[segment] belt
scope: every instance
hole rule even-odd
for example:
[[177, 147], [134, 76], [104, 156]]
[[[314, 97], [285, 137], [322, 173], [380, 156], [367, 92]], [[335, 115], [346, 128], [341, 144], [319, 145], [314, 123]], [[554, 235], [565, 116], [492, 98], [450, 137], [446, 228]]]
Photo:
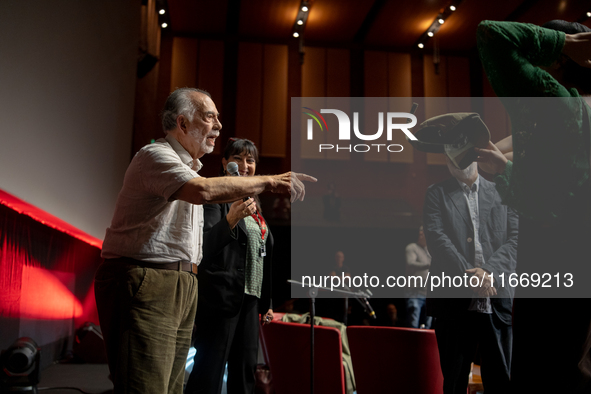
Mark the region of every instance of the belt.
[[155, 263], [147, 262], [126, 257], [119, 257], [121, 258], [108, 259], [105, 261], [118, 261], [123, 262], [130, 265], [135, 265], [147, 268], [180, 271], [188, 272], [197, 275], [198, 271], [198, 265], [186, 260], [181, 260], [176, 262], [164, 263]]

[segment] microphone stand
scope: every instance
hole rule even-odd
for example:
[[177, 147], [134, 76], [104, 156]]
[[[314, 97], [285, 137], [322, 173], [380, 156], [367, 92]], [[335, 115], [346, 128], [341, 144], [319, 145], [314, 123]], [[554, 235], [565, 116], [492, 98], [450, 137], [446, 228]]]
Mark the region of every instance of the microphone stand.
[[[340, 293], [351, 296], [365, 298], [369, 298], [369, 295], [360, 290], [356, 292], [338, 289], [332, 289], [325, 287], [315, 287], [309, 286], [310, 306], [310, 379], [310, 394], [314, 394], [314, 329], [315, 307], [315, 301], [319, 290], [323, 290]], [[297, 284], [304, 287], [304, 283], [290, 279], [286, 282], [293, 284]]]
[[316, 288], [310, 287], [309, 291], [310, 299], [310, 344], [311, 342], [310, 351], [310, 363], [311, 367], [310, 374], [310, 393], [313, 394], [314, 392], [314, 348], [315, 344], [314, 337], [314, 330], [315, 308], [315, 299], [318, 294], [318, 289]]
[[[370, 298], [365, 296], [360, 296], [362, 297], [355, 297], [356, 299], [363, 308], [370, 318], [375, 319], [373, 320], [377, 319], [375, 311], [371, 307], [367, 298]], [[370, 296], [373, 295], [368, 289], [367, 292]], [[346, 291], [351, 289], [347, 286], [345, 286]]]

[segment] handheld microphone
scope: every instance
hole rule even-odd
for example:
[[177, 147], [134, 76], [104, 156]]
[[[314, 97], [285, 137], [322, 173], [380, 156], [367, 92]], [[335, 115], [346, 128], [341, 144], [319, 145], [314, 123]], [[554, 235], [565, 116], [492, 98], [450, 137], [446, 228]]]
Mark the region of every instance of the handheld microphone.
[[[236, 176], [240, 177], [239, 168], [237, 163], [232, 161], [231, 161], [227, 163], [226, 170], [230, 176]], [[246, 197], [242, 199], [244, 200], [242, 201], [246, 201], [251, 197]]]
[[226, 170], [228, 172], [230, 176], [240, 176], [238, 165], [236, 162], [231, 161], [227, 163]]

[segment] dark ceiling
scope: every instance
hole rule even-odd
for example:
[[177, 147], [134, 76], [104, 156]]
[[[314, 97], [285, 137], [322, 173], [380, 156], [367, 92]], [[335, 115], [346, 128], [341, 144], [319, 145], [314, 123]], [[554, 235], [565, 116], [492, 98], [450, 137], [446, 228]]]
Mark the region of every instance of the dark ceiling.
[[[408, 51], [414, 48], [419, 39], [439, 14], [447, 9], [451, 3], [457, 4], [457, 10], [451, 13], [433, 39], [427, 41], [426, 48], [431, 48], [436, 38], [441, 52], [466, 52], [475, 48], [475, 31], [479, 22], [486, 19], [526, 22], [540, 24], [553, 19], [559, 19], [582, 22], [591, 28], [591, 19], [585, 15], [591, 11], [591, 0], [415, 0], [316, 0], [311, 2], [309, 15], [303, 36], [303, 45], [318, 45], [330, 47], [358, 47], [396, 51]], [[292, 39], [292, 30], [301, 0], [167, 0], [169, 26], [167, 34], [178, 36], [224, 39], [231, 37], [262, 42], [287, 43]]]

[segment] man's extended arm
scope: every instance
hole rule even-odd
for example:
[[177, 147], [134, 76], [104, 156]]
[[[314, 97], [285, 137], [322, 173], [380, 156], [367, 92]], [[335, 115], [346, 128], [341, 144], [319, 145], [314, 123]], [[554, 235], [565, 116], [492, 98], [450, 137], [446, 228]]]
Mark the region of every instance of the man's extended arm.
[[276, 193], [290, 193], [292, 202], [298, 199], [303, 200], [305, 193], [305, 189], [302, 181], [309, 181], [316, 182], [316, 178], [303, 174], [288, 172], [281, 175], [245, 177], [227, 177], [207, 178], [197, 177], [192, 179], [187, 182], [173, 194], [172, 198], [181, 200], [196, 204], [218, 203], [231, 202], [243, 198], [259, 194], [265, 191], [270, 191]]

